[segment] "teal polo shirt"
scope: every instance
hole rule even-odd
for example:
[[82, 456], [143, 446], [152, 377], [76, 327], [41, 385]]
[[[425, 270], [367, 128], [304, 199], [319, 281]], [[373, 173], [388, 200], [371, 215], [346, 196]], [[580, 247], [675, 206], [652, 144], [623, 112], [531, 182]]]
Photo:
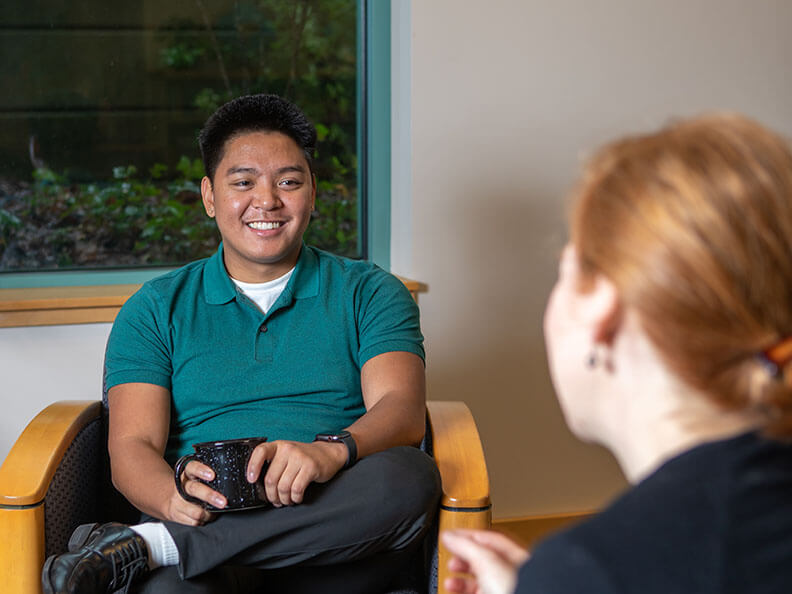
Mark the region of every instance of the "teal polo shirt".
[[147, 282], [121, 309], [111, 330], [106, 359], [106, 387], [133, 382], [149, 383], [167, 388], [171, 395], [171, 427], [165, 457], [172, 465], [179, 456], [192, 451], [191, 444], [211, 440], [263, 436], [271, 440], [312, 441], [317, 432], [342, 430], [365, 413], [360, 384], [360, 369], [369, 359], [385, 352], [406, 351], [425, 358], [417, 306], [402, 282], [370, 262], [345, 259], [303, 244], [296, 268], [283, 292], [266, 316], [234, 285], [223, 266], [222, 245], [215, 254]]

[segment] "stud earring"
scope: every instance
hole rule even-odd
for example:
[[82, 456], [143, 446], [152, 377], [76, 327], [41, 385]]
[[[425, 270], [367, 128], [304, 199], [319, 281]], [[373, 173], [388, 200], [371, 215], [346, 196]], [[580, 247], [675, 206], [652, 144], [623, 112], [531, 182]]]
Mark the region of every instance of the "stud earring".
[[592, 347], [586, 359], [586, 366], [590, 369], [594, 370], [601, 365], [607, 371], [613, 371], [614, 368], [610, 350], [607, 346], [595, 343]]

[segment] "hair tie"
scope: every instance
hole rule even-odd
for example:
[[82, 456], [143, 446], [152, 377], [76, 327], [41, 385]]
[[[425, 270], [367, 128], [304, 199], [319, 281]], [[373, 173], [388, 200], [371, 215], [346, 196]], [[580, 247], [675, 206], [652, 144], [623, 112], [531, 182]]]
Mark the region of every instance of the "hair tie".
[[758, 354], [759, 359], [773, 377], [780, 378], [783, 376], [782, 370], [792, 359], [792, 336], [789, 336], [774, 344], [774, 345]]

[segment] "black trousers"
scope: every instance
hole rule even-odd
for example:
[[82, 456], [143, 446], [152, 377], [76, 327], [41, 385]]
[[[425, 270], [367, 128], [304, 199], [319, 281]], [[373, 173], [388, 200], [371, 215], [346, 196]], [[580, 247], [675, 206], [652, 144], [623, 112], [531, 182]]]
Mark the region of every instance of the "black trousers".
[[217, 514], [216, 520], [198, 528], [169, 522], [164, 523], [180, 550], [179, 566], [154, 570], [141, 585], [140, 592], [181, 594], [219, 592], [226, 594], [249, 592], [336, 592], [372, 594], [379, 591], [401, 571], [431, 526], [435, 516], [441, 491], [439, 474], [433, 460], [415, 447], [398, 447], [365, 457], [349, 469], [342, 471], [327, 483], [309, 485], [302, 504], [280, 508], [266, 507], [255, 510]]

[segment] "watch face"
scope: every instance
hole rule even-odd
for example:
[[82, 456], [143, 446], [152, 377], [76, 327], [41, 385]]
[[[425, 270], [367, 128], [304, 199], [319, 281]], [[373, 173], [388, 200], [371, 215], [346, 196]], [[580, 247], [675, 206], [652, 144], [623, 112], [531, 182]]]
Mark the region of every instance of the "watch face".
[[316, 435], [315, 440], [324, 441], [340, 441], [345, 438], [350, 437], [350, 433], [347, 431], [342, 431], [336, 434], [334, 433], [321, 433]]

